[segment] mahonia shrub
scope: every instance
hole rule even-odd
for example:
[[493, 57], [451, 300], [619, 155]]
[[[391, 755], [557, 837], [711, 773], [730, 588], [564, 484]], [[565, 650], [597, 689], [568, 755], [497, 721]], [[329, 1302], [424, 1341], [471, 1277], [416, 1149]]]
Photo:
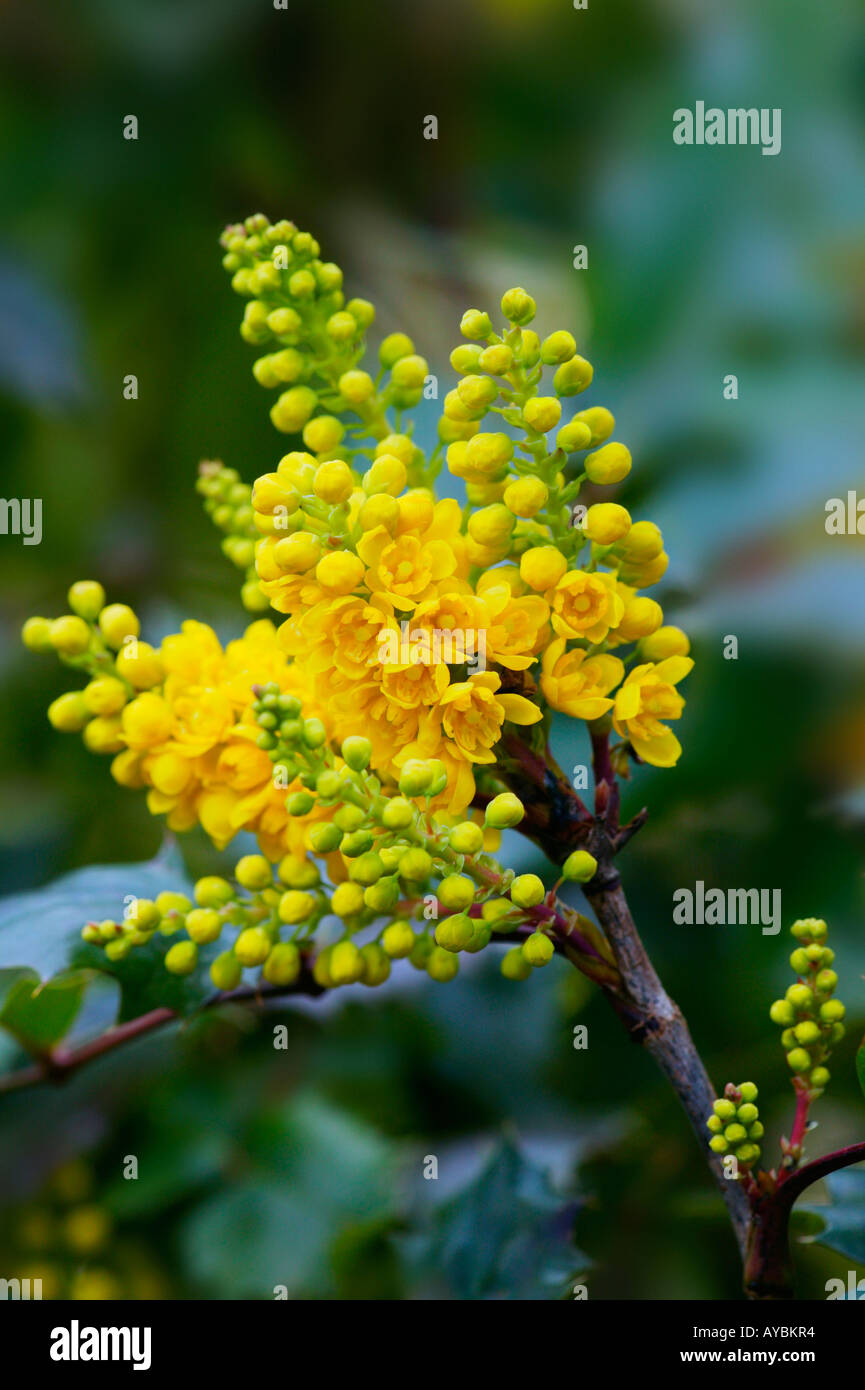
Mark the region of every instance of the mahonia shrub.
[[[619, 824], [620, 785], [634, 761], [667, 770], [682, 754], [673, 726], [685, 707], [679, 687], [692, 668], [689, 639], [648, 592], [664, 577], [668, 562], [659, 528], [612, 498], [633, 466], [607, 406], [569, 404], [593, 386], [593, 369], [566, 328], [537, 333], [534, 300], [520, 287], [504, 293], [499, 319], [476, 307], [465, 311], [451, 361], [456, 383], [444, 396], [436, 444], [428, 453], [415, 439], [411, 415], [430, 380], [429, 366], [405, 332], [389, 333], [367, 361], [373, 305], [344, 295], [341, 272], [295, 224], [255, 215], [223, 232], [223, 264], [244, 304], [241, 337], [256, 350], [254, 378], [272, 396], [271, 419], [290, 447], [252, 485], [218, 460], [202, 462], [197, 485], [227, 558], [242, 573], [241, 600], [253, 621], [224, 647], [209, 626], [191, 619], [157, 645], [142, 638], [138, 616], [91, 579], [71, 586], [68, 614], [28, 619], [23, 640], [34, 651], [54, 651], [80, 680], [47, 711], [56, 730], [75, 734], [176, 833], [200, 825], [219, 849], [248, 831], [260, 849], [237, 860], [232, 877], [205, 876], [191, 890], [133, 899], [122, 918], [84, 923], [82, 938], [108, 964], [148, 951], [175, 977], [209, 974], [215, 1001], [383, 984], [400, 959], [442, 983], [457, 976], [461, 958], [500, 943], [502, 974], [521, 981], [560, 954], [599, 986], [633, 1038], [653, 1055], [685, 1107], [728, 1207], [752, 1298], [790, 1296], [787, 1221], [794, 1200], [809, 1182], [865, 1157], [863, 1143], [800, 1166], [810, 1107], [831, 1080], [826, 1061], [845, 1033], [825, 921], [808, 917], [793, 924], [795, 982], [773, 1006], [796, 1096], [796, 1115], [777, 1168], [761, 1168], [763, 1129], [754, 1082], [730, 1083], [717, 1099], [682, 1015], [664, 991], [637, 933], [614, 860], [647, 815]], [[554, 762], [547, 741], [554, 711], [582, 724], [592, 751], [594, 806], [591, 812]], [[524, 832], [557, 866], [552, 883], [501, 863], [501, 831]], [[168, 1006], [128, 1021], [99, 1043], [99, 1052], [176, 1016]], [[56, 1050], [10, 1084], [60, 1077], [83, 1058]], [[558, 891], [567, 881], [580, 884], [597, 921], [562, 902]], [[436, 492], [444, 468], [461, 499]]]
[[[647, 593], [668, 567], [660, 530], [613, 500], [579, 501], [586, 485], [601, 493], [626, 479], [632, 462], [609, 410], [598, 404], [563, 415], [563, 404], [590, 388], [594, 373], [566, 328], [538, 336], [533, 298], [519, 287], [504, 294], [497, 324], [484, 310], [468, 309], [450, 362], [459, 379], [444, 399], [436, 446], [428, 456], [414, 439], [409, 413], [421, 400], [430, 369], [406, 333], [391, 333], [379, 344], [377, 368], [364, 368], [374, 308], [367, 300], [345, 298], [340, 267], [323, 259], [312, 235], [258, 215], [225, 230], [223, 263], [245, 305], [240, 334], [257, 350], [254, 378], [276, 397], [269, 413], [276, 429], [299, 443], [250, 486], [221, 462], [203, 462], [197, 484], [229, 560], [243, 571], [242, 604], [258, 618], [224, 648], [210, 627], [191, 619], [157, 646], [141, 639], [138, 616], [91, 580], [73, 584], [66, 616], [29, 619], [23, 641], [34, 650], [54, 650], [86, 683], [54, 700], [48, 715], [56, 730], [79, 733], [90, 751], [110, 757], [115, 780], [145, 793], [149, 810], [179, 832], [200, 824], [219, 848], [243, 830], [256, 835], [262, 855], [241, 858], [234, 881], [202, 879], [192, 901], [176, 893], [138, 903], [122, 922], [88, 923], [83, 936], [116, 960], [160, 934], [177, 937], [164, 956], [169, 972], [190, 973], [205, 955], [216, 988], [233, 990], [248, 971], [275, 985], [290, 985], [308, 960], [320, 985], [379, 984], [401, 956], [442, 982], [457, 974], [459, 952], [481, 950], [497, 934], [519, 939], [501, 963], [506, 976], [520, 979], [552, 957], [556, 886], [503, 869], [495, 857], [500, 829], [519, 825], [525, 807], [497, 774], [497, 748], [509, 727], [548, 726], [552, 710], [614, 735], [612, 766], [626, 776], [629, 757], [669, 768], [682, 750], [670, 725], [683, 711], [678, 685], [691, 669], [688, 639]], [[570, 927], [573, 945], [601, 977], [613, 962], [609, 947], [587, 918]], [[576, 850], [561, 875], [586, 882], [597, 868], [591, 853]], [[465, 503], [435, 493], [443, 465], [465, 486]], [[319, 925], [336, 916], [342, 934], [322, 945]]]

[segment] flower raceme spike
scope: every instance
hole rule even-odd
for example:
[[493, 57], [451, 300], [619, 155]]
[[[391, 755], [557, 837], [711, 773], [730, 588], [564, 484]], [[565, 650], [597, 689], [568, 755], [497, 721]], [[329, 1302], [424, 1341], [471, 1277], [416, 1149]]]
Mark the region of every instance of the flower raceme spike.
[[[307, 232], [257, 214], [223, 233], [223, 263], [244, 306], [241, 337], [256, 350], [253, 375], [273, 399], [271, 416], [288, 449], [252, 485], [219, 461], [201, 463], [197, 486], [228, 558], [243, 574], [242, 603], [257, 619], [224, 647], [206, 625], [191, 620], [158, 644], [144, 640], [136, 614], [89, 579], [72, 586], [65, 615], [27, 620], [22, 638], [33, 651], [55, 651], [80, 682], [52, 703], [48, 718], [62, 732], [80, 732], [88, 749], [109, 755], [114, 778], [145, 793], [149, 809], [179, 832], [200, 824], [220, 848], [240, 830], [252, 831], [272, 863], [288, 853], [332, 855], [339, 831], [303, 779], [318, 748], [321, 774], [373, 773], [384, 796], [422, 797], [435, 814], [461, 818], [494, 773], [504, 739], [533, 739], [555, 711], [591, 724], [610, 720], [621, 742], [612, 749], [614, 766], [626, 776], [628, 756], [666, 768], [677, 760], [681, 746], [668, 725], [683, 712], [678, 686], [691, 667], [687, 638], [644, 591], [661, 579], [667, 562], [660, 530], [610, 497], [581, 506], [581, 485], [616, 489], [633, 467], [609, 409], [593, 404], [574, 412], [569, 399], [590, 389], [594, 374], [568, 330], [534, 331], [535, 301], [522, 287], [505, 292], [498, 317], [479, 308], [466, 313], [452, 358], [456, 382], [445, 398], [437, 445], [428, 456], [414, 441], [408, 414], [421, 398], [429, 365], [402, 331], [385, 336], [371, 364], [366, 343], [376, 315], [367, 300], [345, 298], [342, 273]], [[435, 479], [443, 463], [466, 485], [467, 505], [435, 495]], [[273, 685], [281, 702], [261, 727], [252, 688]], [[506, 828], [520, 819], [499, 818], [497, 794], [488, 811], [489, 828]], [[271, 754], [281, 738], [292, 751], [277, 766]]]

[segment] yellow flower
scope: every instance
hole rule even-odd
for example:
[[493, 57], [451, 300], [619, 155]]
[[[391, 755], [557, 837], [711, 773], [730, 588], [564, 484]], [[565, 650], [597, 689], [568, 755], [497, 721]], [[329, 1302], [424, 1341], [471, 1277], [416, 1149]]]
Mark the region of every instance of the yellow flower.
[[575, 570], [566, 572], [547, 596], [551, 602], [553, 627], [559, 636], [588, 639], [592, 643], [603, 641], [610, 629], [618, 625], [624, 612], [624, 602], [616, 590], [616, 579], [610, 574]]
[[161, 696], [151, 692], [145, 692], [134, 699], [124, 709], [121, 717], [123, 734], [127, 747], [138, 750], [144, 750], [162, 745], [170, 736], [173, 725], [173, 717], [171, 708]]
[[330, 599], [315, 605], [300, 619], [295, 650], [297, 655], [306, 654], [306, 662], [312, 671], [321, 672], [329, 669], [351, 680], [367, 680], [370, 666], [380, 665], [381, 634], [388, 629], [398, 635], [398, 628], [392, 617], [392, 605], [380, 595], [371, 600], [349, 595]]
[[429, 596], [436, 583], [454, 573], [456, 565], [453, 549], [444, 539], [423, 539], [408, 533], [395, 539], [382, 526], [363, 535], [358, 544], [358, 553], [368, 566], [365, 582], [371, 593], [382, 595], [399, 610], [410, 610], [418, 602]]
[[653, 766], [668, 767], [676, 763], [681, 753], [681, 746], [677, 738], [661, 721], [680, 717], [685, 701], [674, 688], [690, 671], [694, 663], [689, 657], [672, 656], [656, 664], [648, 662], [633, 669], [615, 696], [613, 720], [617, 733], [628, 738], [637, 754]]
[[448, 667], [443, 664], [429, 665], [419, 662], [408, 664], [384, 666], [381, 685], [382, 692], [387, 699], [406, 709], [429, 708], [442, 696], [449, 683]]
[[165, 697], [172, 705], [174, 720], [171, 745], [172, 750], [189, 757], [197, 757], [207, 752], [219, 743], [225, 742], [236, 720], [234, 706], [224, 686], [213, 688], [193, 687], [176, 693], [170, 678], [165, 684]]
[[461, 755], [470, 762], [493, 763], [496, 757], [491, 750], [500, 738], [502, 725], [506, 720], [523, 725], [533, 724], [542, 718], [542, 710], [521, 695], [497, 693], [501, 684], [501, 677], [496, 672], [484, 672], [470, 677], [467, 681], [449, 686], [440, 699], [442, 727]]
[[538, 595], [514, 597], [507, 582], [497, 585], [487, 585], [483, 591], [483, 600], [490, 614], [486, 642], [488, 658], [512, 670], [523, 670], [532, 665], [544, 641], [550, 612], [547, 602]]
[[566, 640], [561, 637], [553, 641], [544, 653], [540, 686], [545, 697], [553, 708], [574, 717], [592, 720], [599, 718], [613, 706], [614, 701], [606, 696], [620, 682], [624, 674], [624, 664], [616, 657], [604, 653], [587, 659], [585, 650], [579, 649], [565, 652]]

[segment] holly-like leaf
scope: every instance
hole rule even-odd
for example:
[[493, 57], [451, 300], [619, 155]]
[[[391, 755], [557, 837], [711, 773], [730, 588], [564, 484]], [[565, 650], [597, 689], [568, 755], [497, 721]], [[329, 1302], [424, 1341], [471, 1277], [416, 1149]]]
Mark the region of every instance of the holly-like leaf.
[[856, 1167], [841, 1170], [828, 1175], [825, 1180], [831, 1199], [830, 1205], [806, 1204], [797, 1209], [820, 1217], [825, 1222], [823, 1231], [814, 1238], [816, 1242], [865, 1266], [865, 1168]]
[[67, 1034], [79, 1013], [91, 975], [83, 970], [58, 975], [45, 983], [33, 972], [17, 979], [7, 994], [0, 1013], [0, 1024], [18, 1040], [27, 1050], [36, 1055], [44, 1055]]
[[[154, 860], [130, 864], [91, 866], [74, 871], [41, 888], [0, 898], [0, 1007], [22, 976], [42, 982], [71, 971], [97, 972], [119, 982], [121, 993], [119, 1016], [123, 1020], [161, 1005], [183, 1012], [199, 1003], [208, 991], [203, 973], [183, 978], [168, 975], [162, 961], [170, 942], [157, 933], [153, 942], [115, 963], [98, 947], [83, 942], [81, 928], [90, 920], [121, 919], [131, 899], [156, 897], [162, 890], [190, 893], [190, 885], [177, 849], [170, 843]], [[102, 1017], [102, 1027], [114, 1022], [119, 1013], [115, 1006], [113, 1017]], [[110, 997], [102, 991], [103, 1014]]]
[[561, 1298], [576, 1270], [587, 1268], [588, 1260], [571, 1242], [572, 1229], [579, 1202], [565, 1199], [554, 1191], [545, 1172], [528, 1159], [513, 1141], [502, 1140], [477, 1178], [435, 1212], [432, 1231], [424, 1246], [415, 1246], [429, 1268], [446, 1278], [457, 1298], [474, 1300], [498, 1298], [537, 1300]]

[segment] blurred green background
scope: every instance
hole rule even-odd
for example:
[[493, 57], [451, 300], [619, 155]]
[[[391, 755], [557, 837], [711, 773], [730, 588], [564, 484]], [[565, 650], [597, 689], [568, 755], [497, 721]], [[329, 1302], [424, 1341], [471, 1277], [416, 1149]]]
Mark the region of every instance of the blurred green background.
[[[768, 1004], [788, 982], [787, 941], [752, 928], [673, 927], [672, 891], [694, 884], [782, 889], [785, 924], [807, 914], [829, 919], [850, 1020], [810, 1152], [862, 1139], [865, 1123], [852, 1057], [865, 1022], [862, 871], [865, 818], [865, 540], [824, 534], [825, 501], [864, 484], [865, 392], [865, 28], [855, 0], [714, 3], [539, 0], [382, 0], [374, 11], [347, 0], [275, 9], [265, 0], [80, 0], [76, 8], [10, 2], [1, 13], [0, 409], [4, 496], [43, 498], [42, 546], [0, 536], [1, 871], [4, 892], [33, 887], [81, 863], [150, 859], [162, 836], [139, 796], [116, 787], [77, 741], [51, 733], [43, 710], [68, 683], [58, 663], [23, 652], [17, 632], [29, 613], [58, 614], [71, 581], [96, 576], [158, 636], [194, 615], [229, 636], [242, 626], [235, 581], [192, 489], [198, 459], [219, 456], [251, 480], [281, 456], [216, 243], [223, 224], [259, 209], [313, 231], [352, 289], [378, 304], [377, 334], [405, 328], [446, 384], [460, 313], [522, 283], [538, 298], [541, 331], [568, 326], [596, 368], [587, 404], [608, 404], [636, 461], [621, 500], [661, 524], [672, 561], [661, 592], [667, 614], [695, 638], [678, 769], [639, 769], [625, 807], [651, 806], [651, 820], [620, 863], [636, 917], [665, 984], [683, 1008], [715, 1081], [755, 1079], [770, 1141], [790, 1122], [790, 1089]], [[30, 1203], [58, 1161], [89, 1154], [99, 1200], [141, 1245], [167, 1296], [268, 1297], [283, 1282], [293, 1297], [398, 1298], [501, 1296], [553, 1296], [582, 1268], [591, 1298], [735, 1297], [732, 1240], [684, 1119], [652, 1068], [581, 979], [556, 966], [523, 985], [507, 985], [486, 958], [447, 989], [399, 975], [384, 996], [344, 992], [326, 1007], [285, 1012], [292, 1046], [274, 1053], [269, 1028], [229, 1015], [118, 1054], [63, 1090], [3, 1101], [0, 1152], [8, 1197]], [[673, 145], [671, 113], [695, 103], [783, 108], [783, 152]], [[798, 1245], [802, 1292], [814, 1297], [850, 1260]], [[443, 1216], [437, 1208], [474, 1177], [501, 1135], [494, 1168]], [[555, 735], [563, 767], [587, 760], [567, 723]], [[146, 1154], [147, 1181], [120, 1182], [122, 1155]], [[193, 871], [218, 861], [195, 835], [182, 846]], [[439, 1156], [439, 1183], [419, 1181], [424, 1155]], [[574, 1023], [589, 1025], [589, 1050], [572, 1050]], [[121, 138], [126, 114], [139, 117], [138, 142]], [[722, 398], [725, 374], [738, 375], [739, 400]], [[122, 399], [126, 374], [138, 375], [139, 400]], [[574, 245], [588, 246], [589, 269], [572, 268]], [[425, 115], [438, 116], [438, 140], [422, 139]], [[527, 1236], [516, 1252], [501, 1235], [510, 1225]], [[738, 637], [738, 660], [722, 657], [727, 635]], [[465, 1268], [461, 1221], [478, 1267]], [[573, 1203], [579, 1253], [566, 1247]]]

